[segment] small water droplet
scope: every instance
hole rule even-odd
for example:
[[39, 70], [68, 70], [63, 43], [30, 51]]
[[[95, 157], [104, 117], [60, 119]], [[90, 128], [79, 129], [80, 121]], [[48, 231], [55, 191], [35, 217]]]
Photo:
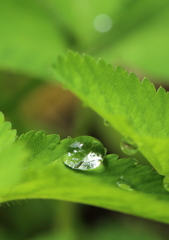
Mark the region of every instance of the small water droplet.
[[121, 149], [124, 153], [128, 155], [132, 155], [136, 153], [138, 151], [138, 147], [132, 140], [132, 139], [124, 137], [121, 142], [120, 145]]
[[71, 136], [67, 136], [67, 138], [71, 138]]
[[130, 191], [134, 191], [130, 184], [129, 184], [124, 180], [119, 180], [117, 183], [118, 186], [122, 189]]
[[110, 124], [105, 118], [104, 120], [104, 124], [107, 128], [108, 126], [109, 128]]
[[169, 191], [169, 183], [166, 183], [163, 185], [166, 190]]
[[137, 165], [138, 164], [138, 160], [134, 158], [131, 159], [134, 161], [134, 165]]
[[164, 178], [163, 183], [164, 188], [168, 191], [169, 191], [169, 176], [167, 174]]
[[68, 151], [65, 155], [63, 161], [64, 164], [69, 167], [73, 169], [76, 169], [85, 170], [97, 168], [103, 161], [106, 154], [106, 151], [104, 147], [100, 141], [95, 138], [87, 136], [81, 136], [83, 137], [78, 137], [74, 139], [72, 139], [72, 141], [68, 147]]
[[56, 143], [52, 143], [50, 144], [49, 144], [48, 148], [52, 150], [56, 148], [57, 144]]

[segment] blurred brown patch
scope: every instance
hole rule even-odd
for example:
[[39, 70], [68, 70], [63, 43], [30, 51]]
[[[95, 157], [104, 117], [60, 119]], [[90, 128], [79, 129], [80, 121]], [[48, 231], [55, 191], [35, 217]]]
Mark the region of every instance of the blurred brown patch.
[[71, 127], [74, 116], [75, 111], [79, 103], [79, 100], [70, 92], [66, 90], [63, 90], [59, 85], [49, 84], [44, 84], [32, 92], [23, 102], [21, 107], [21, 111], [24, 117], [30, 122], [39, 122], [40, 124], [41, 125], [45, 125], [50, 127], [48, 128], [59, 128], [65, 131], [69, 131]]

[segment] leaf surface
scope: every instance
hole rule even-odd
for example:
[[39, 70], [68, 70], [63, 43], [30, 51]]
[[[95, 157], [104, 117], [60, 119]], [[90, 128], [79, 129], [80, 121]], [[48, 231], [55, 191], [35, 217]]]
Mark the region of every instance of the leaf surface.
[[[19, 146], [12, 144], [14, 141], [16, 137], [16, 132], [15, 130], [11, 130], [11, 123], [7, 122], [4, 121], [4, 117], [2, 113], [0, 111], [0, 192], [1, 192], [5, 189], [7, 189], [19, 182], [21, 175], [22, 169], [21, 171], [22, 165], [22, 163], [27, 155], [23, 150], [21, 146]], [[1, 198], [1, 193], [0, 196]]]
[[[111, 154], [106, 156], [100, 166], [94, 169], [82, 170], [73, 169], [65, 165], [63, 162], [68, 151], [68, 146], [78, 138], [72, 139], [69, 138], [59, 141], [58, 135], [50, 135], [46, 136], [43, 131], [36, 133], [32, 131], [18, 138], [15, 144], [24, 145], [29, 154], [24, 161], [24, 168], [17, 167], [21, 174], [20, 182], [15, 182], [14, 186], [11, 186], [1, 191], [1, 202], [17, 199], [38, 198], [57, 199], [82, 203], [119, 211], [126, 213], [144, 217], [164, 222], [169, 222], [169, 193], [163, 188], [163, 177], [158, 174], [149, 167], [145, 167], [138, 165], [135, 159], [129, 158], [118, 159], [117, 154]], [[84, 138], [86, 143], [90, 142], [91, 137], [85, 136]]]
[[169, 135], [169, 129], [168, 125], [169, 119], [169, 114], [168, 110], [169, 106], [169, 95], [164, 88], [160, 87], [157, 92], [153, 84], [146, 78], [141, 81], [132, 73], [128, 74], [125, 70], [120, 67], [114, 69], [111, 65], [106, 63], [101, 59], [97, 62], [89, 56], [85, 55], [82, 57], [77, 54], [70, 52], [67, 57], [63, 58], [62, 57], [58, 58], [55, 67], [55, 78], [68, 87], [73, 92], [84, 102], [105, 119], [119, 132], [126, 137], [130, 137], [138, 146], [139, 150], [160, 174], [165, 175], [169, 175], [169, 162], [168, 155]]

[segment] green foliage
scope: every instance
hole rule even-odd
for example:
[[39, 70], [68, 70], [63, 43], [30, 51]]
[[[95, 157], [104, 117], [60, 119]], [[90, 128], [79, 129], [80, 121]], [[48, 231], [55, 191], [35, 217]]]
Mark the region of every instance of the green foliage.
[[20, 146], [14, 145], [10, 145], [14, 142], [15, 138], [16, 132], [15, 130], [11, 130], [11, 124], [8, 122], [4, 122], [4, 117], [2, 113], [0, 113], [0, 147], [1, 145], [0, 152], [0, 187], [1, 195], [3, 191], [8, 192], [8, 188], [12, 187], [19, 182], [21, 176], [21, 172], [20, 169], [24, 160], [26, 156], [26, 154]]
[[24, 143], [25, 147], [28, 149], [29, 149], [31, 155], [30, 158], [25, 167], [27, 168], [31, 167], [32, 164], [34, 168], [40, 168], [49, 163], [52, 161], [54, 161], [57, 157], [58, 149], [56, 153], [56, 150], [55, 150], [60, 141], [60, 139], [58, 135], [48, 135], [47, 137], [44, 131], [41, 131], [36, 133], [33, 131], [31, 131], [26, 134], [21, 135], [17, 141], [18, 142]]
[[81, 57], [77, 54], [70, 52], [66, 58], [58, 58], [55, 67], [56, 78], [65, 85], [73, 92], [84, 102], [104, 118], [119, 132], [126, 137], [130, 137], [138, 146], [139, 150], [151, 163], [160, 174], [164, 175], [168, 175], [169, 171], [168, 149], [167, 147], [169, 143], [169, 129], [168, 127], [169, 115], [167, 111], [169, 102], [168, 94], [161, 86], [156, 93], [154, 85], [146, 78], [141, 82], [133, 73], [128, 74], [125, 70], [120, 67], [114, 69], [110, 64], [106, 64], [103, 60], [96, 61], [90, 57], [85, 55]]
[[[85, 171], [81, 170], [74, 170], [64, 165], [65, 157], [68, 152], [69, 147], [76, 139], [68, 138], [60, 141], [59, 136], [54, 134], [46, 136], [44, 131], [36, 132], [32, 131], [22, 135], [15, 140], [14, 151], [10, 146], [5, 148], [5, 153], [2, 152], [2, 168], [3, 173], [2, 176], [5, 186], [2, 186], [1, 197], [1, 202], [7, 201], [13, 199], [38, 198], [47, 198], [67, 200], [84, 203], [133, 214], [165, 222], [169, 222], [168, 212], [165, 210], [168, 205], [169, 197], [168, 193], [163, 186], [163, 177], [159, 175], [150, 168], [141, 166], [132, 158], [117, 160], [118, 156], [114, 154], [106, 156], [103, 163], [97, 168]], [[77, 94], [85, 103], [91, 107], [116, 128], [118, 131], [126, 136], [130, 136], [138, 146], [140, 151], [152, 162], [159, 172], [165, 173], [169, 170], [165, 166], [168, 160], [159, 158], [167, 153], [161, 142], [167, 141], [167, 121], [168, 116], [161, 106], [167, 107], [167, 100], [166, 93], [161, 87], [156, 94], [154, 86], [146, 79], [142, 82], [133, 74], [128, 75], [126, 71], [119, 67], [115, 70], [100, 59], [98, 63], [95, 60], [88, 56], [81, 57], [77, 54], [70, 52], [67, 58], [58, 58], [55, 66], [56, 78]], [[9, 124], [4, 122], [2, 117], [1, 125], [2, 133], [2, 138], [7, 136], [8, 146], [15, 138], [14, 132], [9, 129]], [[29, 156], [21, 153], [17, 150], [20, 145], [29, 152]], [[87, 145], [90, 140], [89, 136], [81, 138]], [[158, 154], [160, 148], [163, 152]], [[7, 134], [3, 134], [3, 131], [7, 131]], [[9, 159], [12, 151], [12, 159]], [[7, 169], [10, 164], [11, 170]], [[13, 164], [8, 163], [13, 160]]]
[[[110, 209], [118, 210], [126, 213], [130, 213], [149, 218], [165, 222], [169, 222], [168, 212], [165, 210], [168, 205], [169, 197], [168, 192], [164, 189], [162, 184], [163, 178], [149, 167], [144, 167], [137, 164], [136, 160], [131, 158], [118, 160], [118, 156], [114, 154], [107, 155], [102, 164], [97, 168], [85, 171], [72, 169], [64, 165], [63, 162], [68, 151], [68, 146], [77, 139], [66, 138], [60, 142], [58, 135], [48, 135], [47, 137], [43, 131], [37, 133], [31, 131], [17, 139], [15, 144], [24, 146], [30, 154], [26, 156], [20, 153], [14, 144], [15, 152], [10, 146], [3, 156], [2, 161], [7, 163], [2, 168], [3, 172], [7, 173], [2, 181], [6, 183], [1, 192], [1, 202], [7, 201], [13, 199], [40, 198], [60, 199], [95, 205]], [[88, 144], [88, 137], [90, 142], [90, 137], [86, 136], [81, 139]], [[14, 161], [11, 168], [9, 166], [9, 161]], [[5, 181], [10, 178], [10, 181]]]
[[4, 117], [1, 111], [0, 113], [0, 147], [1, 145], [0, 150], [1, 150], [8, 146], [10, 146], [15, 139], [16, 133], [16, 131], [15, 130], [11, 130], [11, 123], [7, 122], [4, 122]]
[[[135, 145], [134, 153], [138, 149], [152, 165], [156, 171], [149, 167], [138, 165], [136, 160], [132, 158], [120, 158], [115, 154], [105, 155], [105, 149], [100, 141], [93, 147], [95, 140], [88, 136], [80, 136], [76, 138], [68, 138], [61, 140], [57, 134], [46, 135], [45, 131], [31, 131], [16, 137], [16, 131], [11, 129], [11, 124], [4, 121], [3, 115], [0, 111], [0, 203], [12, 200], [41, 198], [62, 200], [87, 204], [118, 211], [159, 221], [169, 223], [169, 215], [168, 211], [169, 201], [169, 160], [168, 156], [169, 134], [168, 124], [169, 120], [169, 99], [168, 94], [162, 86], [156, 91], [155, 86], [145, 77], [142, 82], [132, 73], [128, 74], [122, 67], [114, 68], [101, 59], [97, 61], [87, 55], [81, 56], [70, 51], [68, 56], [60, 57], [68, 48], [87, 53], [95, 57], [101, 57], [114, 64], [119, 63], [127, 68], [142, 70], [157, 77], [167, 78], [169, 76], [168, 59], [169, 52], [168, 47], [169, 37], [168, 33], [169, 3], [160, 1], [134, 1], [88, 0], [80, 1], [32, 0], [28, 1], [16, 0], [0, 0], [0, 105], [1, 109], [13, 123], [17, 122], [18, 132], [24, 132], [23, 118], [16, 114], [18, 106], [26, 96], [44, 81], [51, 77], [51, 67], [57, 57], [54, 69], [55, 79], [65, 86], [78, 96], [84, 104], [90, 107], [111, 125], [118, 132]], [[106, 14], [112, 22], [112, 27], [109, 32], [101, 33], [94, 26], [94, 19], [101, 14]], [[84, 160], [91, 151], [95, 151], [101, 159], [97, 168], [89, 169], [89, 165], [82, 171], [79, 166], [83, 166]], [[71, 144], [77, 141], [83, 141], [85, 148], [76, 147], [73, 154], [70, 150]], [[9, 79], [16, 73], [17, 81], [6, 81], [6, 71]], [[71, 238], [69, 233], [64, 235], [57, 234], [58, 239]], [[110, 226], [104, 235], [110, 236]], [[76, 161], [78, 157], [80, 164], [73, 167]], [[121, 237], [119, 229], [116, 233], [118, 239]], [[51, 235], [51, 239], [56, 238], [55, 233]], [[87, 123], [81, 118], [81, 124]], [[133, 234], [130, 239], [137, 239]], [[21, 73], [26, 75], [23, 77], [18, 75]], [[94, 233], [100, 238], [100, 233]]]
[[[49, 76], [49, 69], [54, 60], [55, 56], [59, 53], [63, 53], [67, 48], [71, 49], [75, 49], [81, 52], [85, 52], [97, 57], [101, 56], [109, 62], [124, 64], [133, 68], [138, 68], [143, 70], [150, 74], [166, 79], [169, 75], [168, 66], [168, 43], [169, 37], [167, 29], [168, 29], [169, 3], [167, 2], [149, 0], [147, 1], [138, 1], [129, 0], [118, 1], [104, 0], [98, 1], [94, 0], [72, 1], [67, 0], [61, 1], [52, 0], [34, 1], [9, 0], [5, 1], [0, 0], [0, 31], [1, 35], [0, 42], [0, 68], [14, 70], [20, 72], [25, 72], [31, 75], [45, 78]], [[113, 27], [109, 32], [103, 34], [96, 31], [93, 26], [94, 19], [102, 13], [106, 14], [112, 19]]]
[[49, 69], [51, 65], [54, 60], [57, 53], [61, 53], [65, 49], [64, 42], [63, 38], [59, 32], [59, 28], [55, 31], [55, 24], [51, 22], [50, 18], [47, 13], [39, 3], [35, 1], [26, 1], [18, 0], [16, 1], [9, 0], [5, 1], [0, 1], [0, 32], [1, 36], [0, 43], [0, 68], [4, 70], [5, 69], [9, 69], [14, 70], [20, 72], [24, 72], [28, 73], [32, 75], [46, 77], [50, 75]]

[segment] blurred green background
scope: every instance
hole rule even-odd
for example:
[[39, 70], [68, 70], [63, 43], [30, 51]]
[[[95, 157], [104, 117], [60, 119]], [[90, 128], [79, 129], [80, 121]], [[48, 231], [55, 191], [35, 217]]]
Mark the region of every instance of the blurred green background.
[[[19, 0], [0, 0], [0, 109], [5, 115], [6, 119], [12, 122], [13, 128], [17, 129], [19, 135], [33, 129], [37, 131], [44, 129], [48, 134], [53, 133], [59, 134], [62, 139], [68, 136], [76, 137], [80, 135], [90, 135], [96, 137], [103, 143], [110, 153], [116, 153], [123, 157], [127, 156], [120, 151], [120, 144], [121, 136], [110, 127], [106, 127], [103, 120], [86, 106], [82, 105], [76, 97], [53, 80], [52, 67], [56, 57], [60, 54], [65, 55], [68, 49], [89, 54], [95, 58], [103, 58], [114, 66], [120, 65], [127, 70], [135, 72], [140, 78], [147, 77], [158, 87], [162, 84], [167, 90], [169, 81], [169, 1], [162, 1], [144, 0], [140, 1], [132, 0], [80, 0], [31, 0], [27, 1]], [[56, 240], [77, 240], [81, 239], [114, 240], [161, 240], [168, 239], [168, 225], [163, 224], [94, 207], [65, 202], [49, 200], [27, 200], [23, 201], [16, 201], [2, 204], [0, 208], [0, 239], [4, 240], [9, 239]], [[148, 165], [147, 161], [138, 152], [134, 157], [139, 160], [139, 164]]]

